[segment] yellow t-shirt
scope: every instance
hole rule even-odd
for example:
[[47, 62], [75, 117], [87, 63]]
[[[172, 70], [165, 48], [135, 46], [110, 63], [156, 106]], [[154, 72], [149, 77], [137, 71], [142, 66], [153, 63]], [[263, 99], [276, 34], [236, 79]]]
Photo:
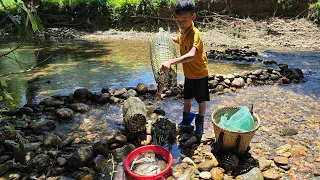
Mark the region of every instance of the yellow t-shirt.
[[183, 34], [180, 29], [180, 31], [178, 35], [178, 39], [180, 47], [180, 52], [181, 56], [189, 52], [194, 46], [197, 50], [195, 54], [194, 60], [184, 63], [183, 64], [184, 75], [186, 78], [193, 79], [200, 79], [205, 77], [208, 76], [208, 62], [204, 48], [202, 38], [199, 30], [195, 27], [193, 23], [192, 24]]

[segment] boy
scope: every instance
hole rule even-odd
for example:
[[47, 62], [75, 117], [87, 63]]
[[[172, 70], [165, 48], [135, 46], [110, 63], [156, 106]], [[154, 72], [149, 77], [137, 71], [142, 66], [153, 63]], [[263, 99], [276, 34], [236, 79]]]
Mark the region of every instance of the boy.
[[[196, 127], [195, 134], [199, 135], [203, 135], [203, 126], [205, 113], [206, 109], [206, 105], [205, 101], [209, 101], [208, 76], [208, 63], [206, 55], [203, 45], [202, 38], [198, 29], [194, 27], [193, 21], [196, 17], [195, 10], [195, 4], [193, 0], [177, 0], [176, 5], [175, 13], [177, 24], [180, 30], [177, 38], [172, 38], [174, 42], [180, 45], [180, 51], [181, 57], [176, 58], [168, 61], [161, 66], [161, 70], [164, 71], [169, 70], [171, 65], [182, 63], [185, 78], [184, 93], [184, 106], [183, 117], [182, 121], [178, 126], [190, 126], [195, 116], [195, 123]], [[194, 97], [199, 105], [199, 112], [196, 116], [194, 113], [190, 112], [191, 108], [191, 102]]]

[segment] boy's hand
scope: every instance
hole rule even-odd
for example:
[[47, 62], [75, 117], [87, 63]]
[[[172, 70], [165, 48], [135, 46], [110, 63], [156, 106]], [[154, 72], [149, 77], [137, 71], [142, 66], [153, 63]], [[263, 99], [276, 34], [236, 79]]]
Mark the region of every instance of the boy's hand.
[[171, 66], [171, 62], [169, 61], [166, 62], [161, 65], [161, 66], [160, 70], [163, 71], [168, 71], [169, 70]]

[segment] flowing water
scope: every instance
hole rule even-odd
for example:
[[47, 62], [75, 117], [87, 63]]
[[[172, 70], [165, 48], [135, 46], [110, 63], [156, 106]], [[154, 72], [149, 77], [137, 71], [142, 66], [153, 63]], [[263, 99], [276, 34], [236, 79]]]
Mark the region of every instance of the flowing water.
[[[98, 41], [80, 40], [56, 42], [43, 41], [38, 51], [38, 43], [26, 44], [9, 57], [0, 59], [0, 75], [28, 69], [33, 65], [39, 68], [27, 73], [15, 74], [4, 76], [8, 85], [7, 89], [13, 96], [17, 104], [21, 106], [26, 103], [38, 102], [42, 99], [54, 94], [71, 94], [76, 88], [85, 87], [93, 91], [100, 91], [103, 86], [118, 88], [122, 87], [135, 86], [140, 82], [148, 84], [155, 83], [149, 61], [148, 42], [141, 40], [110, 40], [106, 39]], [[269, 86], [251, 87], [220, 96], [211, 94], [211, 100], [207, 105], [207, 111], [205, 125], [206, 129], [205, 136], [212, 136], [212, 124], [210, 118], [211, 113], [219, 106], [239, 106], [253, 103], [255, 112], [261, 117], [261, 127], [254, 138], [254, 142], [260, 142], [252, 145], [254, 150], [258, 149], [270, 155], [274, 154], [274, 149], [290, 141], [296, 143], [302, 143], [309, 148], [310, 155], [320, 154], [319, 136], [320, 130], [320, 52], [282, 52], [264, 51], [264, 57], [276, 60], [279, 63], [286, 63], [291, 68], [299, 68], [304, 71], [306, 83], [275, 86]], [[85, 114], [77, 114], [73, 123], [66, 125], [65, 124], [58, 126], [56, 131], [65, 132], [69, 135], [82, 138], [86, 142], [92, 142], [105, 135], [113, 134], [122, 124], [121, 108], [116, 105], [97, 107]], [[262, 68], [261, 64], [234, 63], [221, 61], [216, 62], [210, 61], [209, 66], [210, 73], [231, 73]], [[182, 115], [183, 101], [171, 98], [155, 103], [156, 106], [165, 109], [167, 117], [179, 123]], [[286, 139], [281, 135], [281, 128], [289, 125], [298, 129], [299, 134]], [[179, 148], [174, 146], [172, 152], [177, 163], [179, 160]], [[9, 50], [6, 43], [1, 43], [0, 48], [0, 54]], [[179, 65], [178, 82], [183, 82], [183, 75]], [[194, 100], [192, 111], [197, 112], [197, 105]], [[297, 170], [299, 177], [305, 177], [309, 175], [301, 173]], [[15, 47], [18, 43], [10, 43], [10, 47]]]

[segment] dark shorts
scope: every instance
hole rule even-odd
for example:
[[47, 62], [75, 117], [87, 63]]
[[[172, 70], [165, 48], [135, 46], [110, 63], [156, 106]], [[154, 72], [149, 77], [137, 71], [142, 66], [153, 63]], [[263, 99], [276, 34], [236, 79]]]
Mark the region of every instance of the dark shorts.
[[191, 99], [195, 98], [198, 103], [200, 103], [204, 101], [210, 101], [209, 91], [208, 84], [208, 77], [204, 77], [206, 78], [198, 79], [191, 79], [185, 78], [184, 91], [184, 99]]

